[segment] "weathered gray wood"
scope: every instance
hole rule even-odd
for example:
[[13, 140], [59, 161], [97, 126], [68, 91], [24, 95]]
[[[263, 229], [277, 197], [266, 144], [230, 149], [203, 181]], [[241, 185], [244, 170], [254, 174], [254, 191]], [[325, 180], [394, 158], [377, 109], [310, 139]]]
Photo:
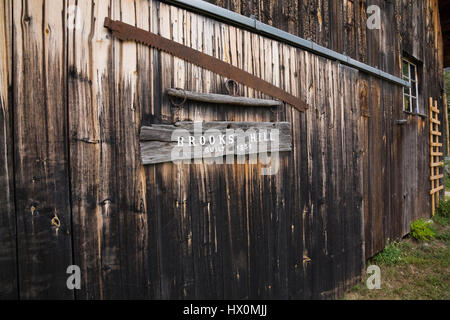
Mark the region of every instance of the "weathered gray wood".
[[[259, 153], [265, 150], [272, 152], [292, 151], [291, 125], [287, 122], [233, 122], [225, 121], [203, 122], [188, 122], [178, 122], [173, 125], [156, 124], [142, 127], [140, 135], [141, 158], [143, 164], [152, 164], [177, 160], [182, 160], [204, 158], [213, 158], [230, 154], [238, 155]], [[267, 145], [267, 149], [259, 150], [254, 140], [250, 143], [250, 135], [260, 141], [266, 141]], [[183, 146], [189, 146], [190, 154], [182, 153], [183, 147], [179, 145], [179, 137], [183, 138]], [[271, 138], [276, 139], [276, 136], [270, 136], [271, 130], [278, 130], [278, 144], [270, 142]], [[236, 135], [232, 144], [228, 138], [234, 131], [243, 139], [241, 141]], [[206, 148], [213, 147], [220, 147], [225, 145], [226, 149], [221, 150], [214, 149], [210, 154]], [[195, 149], [194, 146], [200, 146], [200, 137], [204, 137], [205, 144], [201, 145], [202, 149]], [[181, 154], [174, 158], [173, 152], [176, 147]], [[189, 144], [189, 136], [194, 137], [194, 144]], [[230, 144], [220, 144], [220, 135], [225, 142]], [[248, 145], [248, 149], [243, 149], [239, 148], [244, 144]]]
[[67, 56], [66, 43], [63, 30], [65, 26], [62, 17], [64, 10], [64, 1], [13, 1], [13, 57], [16, 57], [12, 65], [13, 82], [12, 83], [14, 131], [14, 174], [15, 206], [17, 214], [18, 290], [20, 299], [74, 299], [74, 292], [67, 289], [65, 269], [73, 263], [71, 234], [72, 228], [70, 204], [69, 153], [67, 129], [67, 109], [65, 97], [67, 76], [65, 60]]
[[202, 102], [218, 104], [228, 104], [246, 106], [272, 107], [277, 106], [282, 106], [283, 102], [277, 100], [261, 99], [238, 96], [225, 95], [221, 94], [206, 93], [194, 92], [180, 89], [170, 88], [166, 90], [168, 95], [184, 99], [197, 101]]
[[[202, 122], [201, 125], [203, 130], [218, 129], [218, 130], [233, 129], [238, 129], [247, 130], [251, 128], [260, 129], [277, 129], [281, 131], [286, 135], [290, 135], [291, 124], [287, 122], [241, 122], [219, 121], [213, 121], [211, 122]], [[168, 142], [177, 140], [170, 139], [172, 132], [176, 129], [185, 129], [194, 134], [194, 126], [195, 122], [191, 121], [180, 121], [182, 122], [177, 122], [173, 125], [161, 124], [154, 124], [150, 126], [145, 126], [141, 127], [140, 138], [141, 141], [150, 141], [155, 140]]]
[[[359, 277], [365, 260], [384, 247], [388, 239], [397, 239], [409, 231], [410, 222], [431, 213], [429, 190], [429, 120], [402, 111], [402, 89], [300, 49], [155, 0], [115, 1], [6, 0], [0, 12], [0, 69], [0, 86], [0, 217], [0, 298], [15, 297], [27, 298], [68, 298], [75, 293], [77, 299], [300, 299], [337, 297]], [[400, 1], [369, 1], [382, 7], [382, 32], [367, 29], [367, 1], [210, 1], [279, 27], [358, 60], [394, 73], [399, 70], [403, 50], [423, 62], [421, 81], [424, 99], [435, 98], [442, 107], [442, 65], [440, 55], [438, 0], [418, 1], [406, 6]], [[152, 166], [140, 166], [138, 130], [142, 124], [175, 122], [188, 119], [199, 121], [286, 121], [292, 123], [292, 152], [281, 154], [278, 174], [261, 177], [259, 164], [213, 165], [175, 165], [170, 162]], [[221, 92], [225, 78], [161, 51], [111, 38], [103, 27], [105, 15], [143, 28], [228, 62], [299, 97], [304, 97], [312, 106], [305, 114], [283, 105], [283, 112], [273, 113], [264, 108], [235, 106], [213, 107], [211, 103], [193, 103], [174, 115], [165, 88], [178, 87], [195, 92]], [[70, 262], [81, 266], [81, 290], [67, 290], [65, 268]], [[238, 85], [242, 96], [271, 99], [253, 88]], [[49, 231], [55, 212], [61, 222]], [[74, 12], [80, 28], [72, 28]], [[407, 119], [407, 124], [395, 125], [396, 119]], [[444, 125], [444, 111], [438, 119]]]
[[12, 50], [12, 25], [11, 20], [12, 0], [0, 2], [0, 16], [2, 19], [0, 22], [0, 191], [0, 271], [0, 300], [13, 299], [18, 299], [17, 273], [16, 222], [16, 217], [14, 201], [14, 191], [13, 148], [11, 119], [13, 110], [12, 95], [9, 89], [12, 83], [12, 66], [11, 62]]

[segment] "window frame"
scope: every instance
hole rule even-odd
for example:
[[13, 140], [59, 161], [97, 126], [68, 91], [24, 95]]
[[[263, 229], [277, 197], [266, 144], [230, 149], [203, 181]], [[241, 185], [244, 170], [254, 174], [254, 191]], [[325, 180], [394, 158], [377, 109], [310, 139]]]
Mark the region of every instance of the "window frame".
[[[410, 83], [410, 87], [404, 87], [402, 91], [402, 99], [403, 111], [409, 113], [420, 114], [418, 83], [419, 79], [418, 78], [418, 68], [417, 64], [413, 62], [409, 59], [405, 57], [402, 57], [402, 79]], [[404, 71], [404, 63], [408, 64], [408, 74], [409, 75], [405, 76]], [[408, 98], [409, 102], [409, 111], [405, 107], [405, 98]], [[411, 66], [413, 66], [415, 72], [413, 80], [411, 74]], [[413, 86], [415, 87], [415, 95], [412, 94]], [[415, 100], [415, 110], [413, 110], [413, 100]], [[405, 91], [409, 91], [406, 94]]]

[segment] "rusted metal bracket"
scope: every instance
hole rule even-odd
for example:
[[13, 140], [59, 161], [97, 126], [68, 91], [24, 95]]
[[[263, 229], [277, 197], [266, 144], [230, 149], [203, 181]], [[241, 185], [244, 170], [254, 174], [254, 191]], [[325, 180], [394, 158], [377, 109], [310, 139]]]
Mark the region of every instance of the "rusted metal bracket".
[[228, 63], [196, 50], [150, 32], [119, 21], [116, 21], [106, 17], [104, 22], [104, 26], [112, 31], [112, 34], [117, 38], [124, 41], [134, 41], [160, 50], [199, 66], [218, 74], [241, 83], [247, 86], [279, 99], [293, 106], [303, 113], [309, 107], [304, 101], [273, 85], [268, 82], [261, 79]]

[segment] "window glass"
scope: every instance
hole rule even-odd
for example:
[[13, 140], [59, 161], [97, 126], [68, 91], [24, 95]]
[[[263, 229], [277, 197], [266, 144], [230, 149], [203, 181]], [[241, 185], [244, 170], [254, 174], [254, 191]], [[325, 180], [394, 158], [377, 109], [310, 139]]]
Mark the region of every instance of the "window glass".
[[404, 94], [409, 95], [410, 93], [410, 88], [406, 87], [404, 87]]
[[409, 96], [405, 95], [404, 98], [404, 110], [407, 111], [411, 111], [410, 108], [410, 100]]
[[402, 71], [403, 79], [410, 83], [410, 88], [404, 87], [403, 92], [403, 110], [409, 112], [419, 112], [418, 96], [417, 87], [418, 89], [417, 78], [417, 69], [416, 65], [405, 59], [402, 59]]
[[403, 69], [402, 67], [403, 73], [403, 77], [405, 78], [409, 78], [409, 66], [408, 61], [407, 63], [404, 59], [403, 62]]
[[412, 112], [416, 112], [418, 111], [417, 108], [417, 104], [416, 100], [418, 99], [414, 98], [411, 98], [411, 110]]
[[411, 82], [411, 96], [415, 97], [417, 96], [416, 89], [416, 84], [415, 82]]
[[410, 71], [410, 76], [411, 80], [416, 80], [416, 68], [413, 64], [409, 65], [411, 66]]

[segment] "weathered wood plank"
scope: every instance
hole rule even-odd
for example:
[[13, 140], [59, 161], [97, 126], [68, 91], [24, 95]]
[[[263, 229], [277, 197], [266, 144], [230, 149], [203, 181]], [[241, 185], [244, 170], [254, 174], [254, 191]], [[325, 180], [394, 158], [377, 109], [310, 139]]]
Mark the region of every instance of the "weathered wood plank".
[[444, 165], [444, 162], [440, 161], [441, 162], [435, 162], [430, 164], [431, 167], [440, 167]]
[[[190, 191], [189, 187], [190, 183], [190, 167], [179, 164], [173, 167], [174, 179], [177, 191], [175, 193], [176, 207], [174, 211], [178, 224], [180, 241], [179, 245], [180, 272], [181, 281], [178, 290], [180, 299], [189, 299], [195, 296], [194, 274], [192, 236], [192, 225], [191, 204], [188, 200]], [[188, 42], [188, 35], [189, 31], [187, 23], [187, 11], [171, 7], [171, 22], [173, 26], [172, 33], [172, 40], [186, 45]], [[174, 86], [184, 88], [187, 82], [186, 72], [187, 62], [181, 59], [174, 57]], [[186, 115], [185, 110], [179, 110], [179, 118], [183, 119]]]
[[438, 120], [434, 118], [433, 118], [429, 120], [431, 121], [431, 122], [436, 124], [439, 125], [442, 123]]
[[114, 66], [114, 45], [118, 46], [120, 42], [113, 43], [102, 23], [104, 17], [110, 14], [120, 15], [119, 6], [103, 1], [96, 2], [82, 1], [70, 1], [66, 4], [79, 17], [74, 28], [68, 30], [69, 59], [68, 64], [71, 71], [69, 79], [69, 115], [72, 194], [72, 208], [74, 223], [74, 255], [76, 263], [80, 266], [82, 275], [81, 290], [77, 292], [77, 299], [104, 299], [123, 298], [125, 294], [121, 278], [119, 242], [119, 226], [120, 222], [117, 191], [115, 154], [116, 128], [114, 101], [116, 88]]
[[433, 195], [441, 190], [445, 189], [444, 188], [444, 185], [442, 185], [440, 186], [435, 188], [430, 191], [430, 195]]
[[[146, 201], [148, 217], [148, 239], [149, 243], [148, 260], [151, 262], [149, 266], [150, 280], [152, 298], [157, 299], [162, 299], [162, 267], [161, 258], [162, 254], [161, 233], [157, 231], [162, 229], [160, 198], [160, 187], [158, 179], [156, 166], [148, 166], [144, 168], [146, 179]], [[149, 87], [140, 87], [143, 92], [140, 96], [143, 98], [146, 94], [151, 93], [148, 98], [149, 108], [143, 108], [142, 123], [148, 124], [148, 123], [161, 121], [161, 104], [162, 92], [160, 80], [160, 54], [158, 50], [148, 48], [150, 51], [150, 60], [149, 71], [140, 75], [141, 79], [141, 83], [145, 83], [146, 76], [148, 77]], [[158, 32], [159, 26], [159, 1], [149, 1], [149, 30], [153, 32]]]
[[181, 89], [170, 88], [165, 91], [170, 96], [181, 98], [180, 102], [184, 99], [202, 102], [214, 104], [228, 104], [244, 106], [248, 106], [269, 107], [280, 106], [284, 104], [281, 101], [265, 99], [259, 99], [228, 95], [220, 94], [206, 93], [194, 92]]
[[197, 129], [201, 127], [202, 133], [206, 131], [215, 129], [222, 132], [228, 129], [232, 130], [236, 130], [240, 129], [246, 131], [250, 129], [259, 130], [269, 130], [276, 129], [280, 131], [280, 138], [283, 136], [290, 136], [290, 123], [286, 122], [266, 122], [234, 121], [213, 121], [203, 122], [181, 121], [182, 122], [177, 122], [173, 125], [158, 124], [154, 124], [150, 126], [145, 126], [141, 127], [140, 137], [140, 141], [154, 141], [152, 140], [168, 142], [177, 142], [177, 136], [172, 136], [173, 131], [178, 129], [183, 130], [190, 134], [195, 134]]
[[[194, 282], [189, 284], [195, 288], [196, 298], [203, 299], [219, 297], [219, 291], [216, 287], [213, 275], [213, 268], [209, 267], [214, 255], [214, 242], [209, 241], [205, 233], [207, 220], [202, 218], [209, 215], [211, 206], [209, 199], [209, 195], [206, 190], [205, 176], [205, 172], [202, 165], [194, 165], [189, 167], [189, 185], [185, 186], [189, 189], [188, 200], [188, 208], [191, 219], [191, 226], [192, 234], [191, 241], [192, 245], [193, 273]], [[203, 45], [202, 28], [204, 18], [198, 15], [192, 14], [188, 14], [188, 23], [192, 32], [185, 30], [187, 40], [186, 44], [197, 50], [202, 50]], [[186, 81], [192, 90], [198, 91], [202, 91], [203, 80], [201, 68], [195, 65], [190, 64], [187, 68], [186, 75]], [[198, 106], [192, 107], [188, 104], [188, 111], [183, 108], [183, 112], [187, 111], [186, 117], [190, 119], [196, 119], [200, 108], [208, 110], [205, 104], [204, 108]]]
[[[160, 295], [160, 291], [158, 275], [158, 260], [156, 247], [157, 243], [152, 241], [154, 232], [156, 234], [156, 226], [153, 215], [148, 213], [153, 211], [150, 208], [148, 193], [149, 178], [143, 166], [139, 166], [140, 186], [139, 193], [142, 198], [139, 199], [140, 205], [144, 212], [140, 214], [139, 221], [135, 224], [138, 226], [139, 240], [136, 252], [141, 261], [139, 268], [140, 279], [137, 280], [140, 284], [141, 289], [148, 290], [148, 294], [140, 296], [152, 299], [158, 299]], [[153, 82], [155, 77], [153, 61], [155, 50], [146, 46], [137, 45], [137, 78], [136, 101], [136, 107], [140, 114], [140, 118], [136, 116], [135, 125], [139, 125], [147, 119], [151, 118], [154, 113], [154, 108], [152, 99], [154, 92]], [[137, 26], [147, 30], [153, 30], [155, 8], [158, 2], [144, 0], [140, 0], [135, 3], [136, 9], [136, 22]], [[136, 157], [140, 163], [139, 156]]]
[[[171, 163], [163, 163], [155, 168], [154, 180], [157, 194], [156, 201], [152, 206], [153, 210], [149, 213], [156, 216], [157, 226], [157, 238], [159, 266], [160, 292], [162, 299], [181, 299], [183, 295], [183, 275], [182, 248], [184, 239], [181, 236], [181, 224], [179, 194], [179, 170]], [[157, 70], [155, 74], [154, 102], [155, 113], [161, 115], [159, 121], [173, 121], [181, 116], [176, 110], [172, 110], [168, 97], [164, 93], [165, 88], [173, 86], [175, 73], [175, 58], [165, 53], [161, 52], [155, 57], [158, 59]], [[172, 14], [171, 6], [155, 1], [156, 13], [153, 28], [166, 38], [173, 38], [172, 28], [177, 26], [173, 25], [171, 16]]]
[[0, 4], [0, 15], [1, 19], [0, 26], [0, 191], [0, 231], [0, 271], [0, 299], [18, 299], [17, 268], [16, 243], [16, 216], [14, 200], [13, 141], [13, 131], [11, 126], [13, 109], [12, 98], [12, 28], [12, 1], [2, 1]]
[[[145, 198], [145, 176], [138, 152], [139, 146], [138, 135], [142, 112], [137, 93], [139, 88], [140, 72], [144, 73], [148, 70], [138, 70], [138, 44], [131, 42], [122, 42], [114, 40], [113, 48], [114, 70], [119, 71], [114, 74], [114, 154], [116, 193], [113, 195], [117, 210], [117, 217], [119, 241], [113, 244], [118, 248], [118, 253], [120, 258], [118, 274], [120, 275], [122, 292], [118, 293], [117, 288], [115, 293], [126, 299], [148, 299], [150, 295], [148, 263], [148, 233], [147, 212]], [[113, 1], [112, 19], [119, 19], [124, 22], [133, 25], [143, 22], [147, 25], [146, 13], [149, 13], [148, 1]]]
[[443, 152], [438, 152], [432, 151], [431, 154], [431, 156], [439, 156], [439, 157], [443, 156]]
[[440, 174], [438, 175], [434, 175], [430, 176], [430, 180], [437, 180], [443, 178], [444, 178], [444, 174]]
[[13, 73], [14, 117], [15, 171], [18, 253], [20, 298], [27, 299], [73, 299], [74, 295], [73, 291], [67, 289], [65, 271], [72, 263], [70, 195], [69, 190], [68, 137], [67, 120], [65, 56], [66, 56], [64, 30], [66, 23], [64, 16], [64, 3], [60, 1], [24, 1], [14, 1], [13, 23], [14, 33], [14, 58]]
[[442, 133], [438, 131], [433, 130], [429, 133], [432, 135], [437, 136], [442, 136]]
[[[313, 266], [312, 258], [313, 248], [313, 233], [306, 230], [312, 230], [313, 226], [313, 211], [312, 195], [314, 191], [313, 181], [313, 160], [312, 158], [313, 154], [319, 154], [313, 148], [313, 139], [312, 132], [315, 132], [314, 123], [312, 118], [314, 114], [313, 112], [307, 112], [304, 121], [306, 129], [304, 145], [307, 152], [304, 153], [303, 159], [305, 164], [301, 177], [306, 180], [309, 187], [305, 192], [305, 200], [302, 210], [302, 223], [303, 227], [302, 232], [303, 249], [302, 254], [302, 260], [304, 273], [303, 290], [303, 297], [306, 299], [311, 299], [313, 294], [313, 286], [312, 282]], [[299, 64], [300, 74], [299, 81], [304, 95], [308, 103], [313, 103], [314, 100], [312, 86], [307, 84], [314, 83], [312, 77], [312, 64], [309, 59], [311, 59], [311, 54], [304, 52]]]
[[326, 195], [323, 200], [326, 204], [326, 209], [336, 214], [326, 216], [324, 223], [324, 232], [326, 236], [324, 240], [328, 268], [327, 272], [329, 281], [328, 285], [333, 286], [341, 292], [342, 282], [345, 277], [344, 257], [341, 253], [345, 245], [343, 228], [345, 228], [346, 207], [344, 199], [339, 199], [336, 195], [346, 193], [343, 191], [349, 183], [340, 184], [335, 182], [346, 179], [341, 163], [333, 160], [337, 158], [346, 158], [345, 153], [345, 141], [344, 129], [349, 126], [344, 116], [344, 112], [350, 107], [344, 99], [345, 84], [348, 82], [345, 71], [345, 68], [327, 63], [328, 72], [324, 75], [325, 79], [326, 90], [324, 95], [326, 99], [325, 107], [323, 111], [324, 124], [329, 132], [324, 143], [326, 148], [325, 159], [325, 165], [331, 174], [328, 175], [327, 182], [328, 187], [324, 191]]
[[291, 151], [291, 133], [290, 124], [286, 122], [270, 123], [242, 122], [227, 122], [223, 121], [202, 123], [188, 122], [179, 122], [174, 125], [155, 125], [141, 128], [141, 156], [143, 164], [151, 164], [163, 162], [203, 158], [213, 158], [225, 155], [237, 155], [254, 154], [264, 152]]

